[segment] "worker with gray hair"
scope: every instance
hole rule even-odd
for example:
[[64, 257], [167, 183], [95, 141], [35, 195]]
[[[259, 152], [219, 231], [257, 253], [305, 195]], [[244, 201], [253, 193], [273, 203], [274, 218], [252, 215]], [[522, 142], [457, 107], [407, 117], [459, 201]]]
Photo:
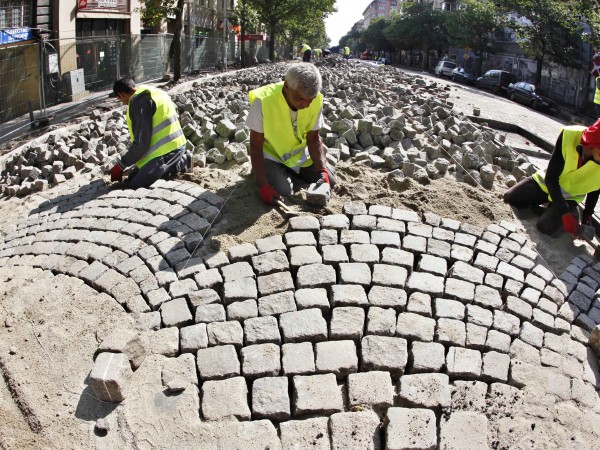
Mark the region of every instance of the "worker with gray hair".
[[328, 183], [332, 188], [335, 184], [335, 171], [326, 161], [324, 150], [319, 133], [323, 123], [322, 109], [323, 97], [320, 92], [322, 85], [321, 76], [317, 67], [309, 63], [297, 63], [290, 66], [286, 73], [284, 81], [264, 86], [249, 92], [249, 98], [251, 106], [246, 124], [250, 130], [250, 152], [253, 171], [261, 199], [265, 204], [275, 204], [275, 200], [282, 200], [282, 195], [291, 195], [301, 184], [320, 183]]

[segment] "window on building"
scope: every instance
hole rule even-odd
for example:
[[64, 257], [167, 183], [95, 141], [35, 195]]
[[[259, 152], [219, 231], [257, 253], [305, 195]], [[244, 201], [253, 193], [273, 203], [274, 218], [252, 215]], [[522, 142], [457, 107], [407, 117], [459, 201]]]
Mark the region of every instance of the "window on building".
[[115, 35], [120, 35], [125, 33], [125, 20], [109, 19], [76, 19], [76, 37], [110, 36]]
[[30, 14], [31, 8], [30, 1], [22, 0], [0, 0], [0, 29], [7, 28], [21, 28], [30, 26]]

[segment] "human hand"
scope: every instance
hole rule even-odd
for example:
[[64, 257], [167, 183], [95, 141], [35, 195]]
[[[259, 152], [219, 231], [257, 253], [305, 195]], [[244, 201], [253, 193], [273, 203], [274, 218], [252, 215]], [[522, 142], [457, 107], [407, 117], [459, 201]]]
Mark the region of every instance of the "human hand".
[[262, 202], [266, 204], [273, 205], [275, 200], [282, 200], [281, 195], [269, 184], [267, 184], [260, 189], [260, 195]]
[[564, 231], [576, 236], [580, 233], [580, 226], [577, 221], [576, 217], [572, 213], [568, 212], [570, 213], [563, 214], [561, 217], [562, 222]]
[[112, 168], [110, 171], [111, 179], [112, 182], [117, 181], [122, 181], [123, 175], [123, 169], [118, 162]]
[[318, 181], [324, 182], [328, 184], [330, 184], [329, 174], [326, 168], [322, 168], [320, 171], [320, 180]]

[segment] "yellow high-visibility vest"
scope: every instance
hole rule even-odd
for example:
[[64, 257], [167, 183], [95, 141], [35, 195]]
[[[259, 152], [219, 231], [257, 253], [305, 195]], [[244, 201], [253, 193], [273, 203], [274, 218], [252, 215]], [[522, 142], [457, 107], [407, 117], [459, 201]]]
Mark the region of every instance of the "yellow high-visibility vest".
[[[176, 108], [174, 104], [167, 93], [159, 89], [151, 88], [144, 86], [138, 86], [134, 95], [129, 99], [130, 103], [134, 97], [146, 91], [150, 92], [151, 97], [156, 105], [156, 111], [152, 118], [152, 133], [150, 147], [147, 153], [135, 163], [139, 169], [153, 159], [164, 155], [186, 144], [186, 139], [179, 123]], [[131, 140], [134, 140], [133, 130], [128, 107], [126, 118]]]
[[344, 49], [344, 55], [349, 55], [350, 53], [350, 48], [347, 46], [345, 46]]
[[595, 85], [596, 85], [594, 98], [593, 102], [596, 104], [600, 104], [600, 90], [598, 87], [598, 82], [599, 78], [598, 76], [595, 80]]
[[323, 103], [323, 96], [319, 92], [308, 107], [297, 111], [297, 124], [295, 132], [292, 125], [289, 106], [286, 101], [282, 91], [284, 82], [279, 82], [274, 84], [264, 86], [249, 92], [249, 99], [251, 106], [257, 98], [261, 100], [263, 117], [263, 130], [265, 139], [263, 147], [263, 154], [265, 158], [278, 162], [297, 172], [303, 167], [309, 166], [313, 163], [308, 152], [306, 134], [314, 128]]
[[[564, 198], [571, 201], [580, 202], [584, 199], [586, 194], [600, 189], [600, 165], [591, 160], [586, 162], [584, 165], [578, 168], [579, 155], [575, 147], [581, 142], [581, 136], [586, 127], [580, 126], [569, 126], [563, 128], [562, 141], [562, 154], [565, 162], [563, 170], [559, 178], [560, 187]], [[532, 177], [539, 185], [544, 192], [549, 192], [545, 182], [545, 170], [538, 170]], [[552, 201], [552, 197], [548, 194], [549, 201]]]
[[301, 52], [303, 53], [307, 51], [307, 50], [311, 50], [311, 47], [306, 44], [302, 44], [301, 47]]

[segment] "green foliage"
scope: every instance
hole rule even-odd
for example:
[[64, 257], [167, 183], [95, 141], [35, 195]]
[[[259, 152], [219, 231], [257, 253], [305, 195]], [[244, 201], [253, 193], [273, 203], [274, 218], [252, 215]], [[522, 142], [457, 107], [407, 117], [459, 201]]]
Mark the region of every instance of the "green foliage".
[[177, 3], [173, 0], [140, 0], [140, 5], [139, 10], [143, 23], [149, 26], [155, 25], [165, 18], [175, 15], [177, 11]]
[[445, 13], [445, 24], [451, 45], [462, 48], [468, 47], [476, 51], [489, 51], [492, 43], [492, 34], [499, 26], [496, 8], [494, 2], [490, 0], [462, 0], [460, 9]]
[[427, 3], [416, 3], [407, 3], [400, 15], [393, 16], [388, 27], [383, 30], [383, 34], [390, 43], [398, 48], [427, 50], [432, 49], [440, 49], [448, 47], [448, 36], [445, 27], [444, 13], [438, 10], [434, 10], [431, 4]]
[[370, 23], [368, 27], [363, 34], [363, 38], [366, 42], [366, 46], [370, 49], [377, 51], [389, 51], [393, 50], [393, 45], [389, 42], [384, 33], [384, 31], [390, 24], [390, 19], [383, 17], [378, 17]]

